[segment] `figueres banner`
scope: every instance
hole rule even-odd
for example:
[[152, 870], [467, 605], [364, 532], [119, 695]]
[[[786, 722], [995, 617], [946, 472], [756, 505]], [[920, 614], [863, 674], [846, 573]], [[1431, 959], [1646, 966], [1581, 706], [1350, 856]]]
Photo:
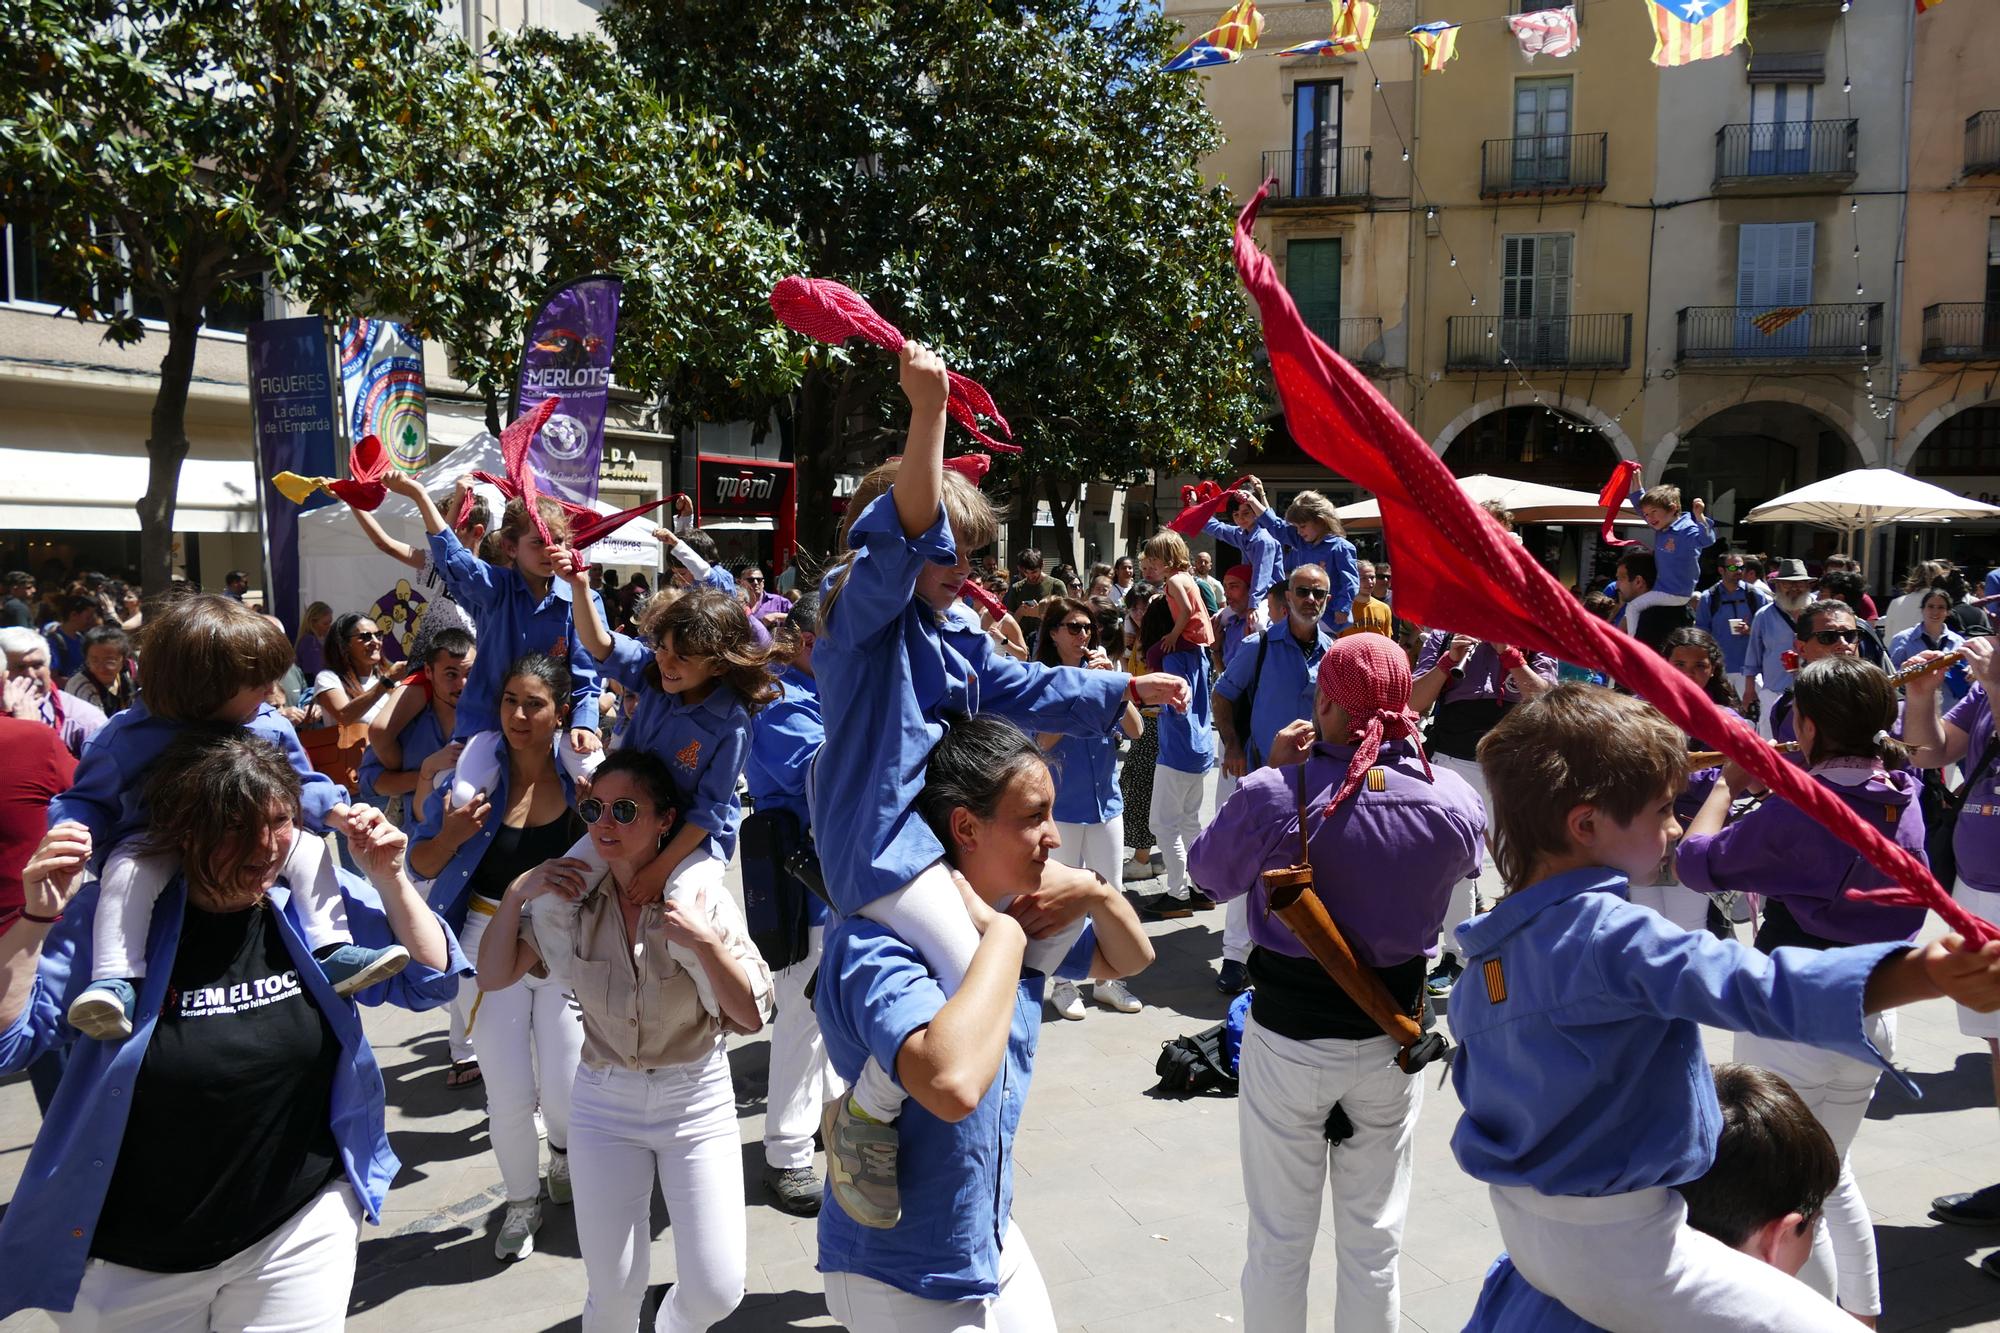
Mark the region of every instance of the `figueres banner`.
[[[269, 479], [287, 471], [304, 476], [325, 476], [334, 473], [339, 422], [332, 354], [325, 321], [318, 316], [253, 322], [246, 336], [252, 411], [264, 487], [262, 494], [269, 606], [294, 636], [299, 632], [299, 585], [298, 520], [303, 509], [271, 485]], [[305, 510], [332, 503], [332, 497], [321, 493], [305, 502]]]

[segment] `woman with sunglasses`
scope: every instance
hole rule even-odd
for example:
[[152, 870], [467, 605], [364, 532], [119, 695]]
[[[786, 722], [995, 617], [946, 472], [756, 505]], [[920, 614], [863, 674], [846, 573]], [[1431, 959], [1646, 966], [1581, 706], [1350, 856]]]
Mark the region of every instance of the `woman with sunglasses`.
[[407, 662], [383, 667], [383, 633], [374, 619], [357, 613], [346, 613], [335, 619], [324, 640], [324, 667], [314, 678], [314, 699], [329, 725], [343, 726], [371, 722], [407, 669]]
[[671, 854], [680, 798], [668, 764], [652, 753], [621, 747], [601, 766], [579, 811], [605, 872], [573, 857], [550, 860], [512, 882], [480, 944], [478, 985], [492, 999], [543, 972], [548, 986], [575, 991], [584, 1039], [569, 1112], [577, 1236], [589, 1283], [581, 1324], [586, 1333], [629, 1333], [637, 1327], [650, 1269], [652, 1188], [656, 1178], [671, 1214], [677, 1278], [659, 1308], [655, 1329], [694, 1333], [727, 1318], [744, 1295], [748, 1236], [741, 1159], [725, 1033], [757, 1033], [771, 1013], [772, 977], [752, 943], [736, 901], [718, 881], [685, 897], [639, 899], [635, 892], [646, 869]]
[[[408, 857], [414, 874], [429, 881], [428, 902], [459, 934], [464, 953], [475, 958], [511, 881], [525, 872], [563, 854], [585, 829], [571, 805], [574, 784], [556, 755], [569, 715], [572, 682], [566, 665], [545, 655], [531, 654], [517, 659], [505, 673], [497, 701], [504, 756], [488, 792], [463, 805], [451, 803], [452, 774], [430, 794]], [[549, 977], [524, 976], [502, 989], [465, 982], [456, 1003], [464, 1007], [465, 1032], [478, 1058], [489, 1115], [488, 1131], [506, 1188], [507, 1204], [495, 1241], [495, 1257], [505, 1263], [530, 1256], [540, 1221], [540, 1152], [534, 1113], [541, 1110], [550, 1143], [548, 1185], [551, 1202], [571, 1201], [569, 1158], [570, 1087], [584, 1041], [568, 986]]]
[[[1045, 732], [1036, 736], [1055, 779], [1054, 819], [1061, 842], [1050, 855], [1062, 864], [1094, 871], [1119, 893], [1123, 888], [1124, 804], [1117, 776], [1118, 731], [1134, 741], [1142, 735], [1143, 721], [1137, 708], [1128, 703], [1112, 729], [1099, 736], [1068, 736]], [[1045, 602], [1038, 658], [1043, 665], [1113, 670], [1117, 667], [1099, 645], [1097, 616], [1087, 604], [1073, 597], [1057, 596]], [[1136, 1013], [1143, 1007], [1120, 980], [1093, 982], [1095, 1002], [1122, 1013]], [[1057, 977], [1050, 990], [1050, 1001], [1059, 1016], [1081, 1020], [1084, 1012], [1076, 981]]]

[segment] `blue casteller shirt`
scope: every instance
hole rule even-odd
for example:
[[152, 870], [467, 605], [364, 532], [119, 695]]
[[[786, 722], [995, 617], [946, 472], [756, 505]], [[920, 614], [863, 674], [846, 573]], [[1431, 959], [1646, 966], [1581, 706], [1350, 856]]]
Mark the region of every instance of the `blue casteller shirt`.
[[[146, 945], [147, 975], [140, 980], [133, 1035], [122, 1041], [83, 1040], [64, 1018], [71, 1001], [88, 985], [98, 884], [85, 885], [46, 938], [25, 1011], [0, 1037], [0, 1074], [17, 1072], [53, 1048], [69, 1046], [67, 1067], [0, 1227], [0, 1319], [26, 1308], [72, 1310], [125, 1131], [133, 1092], [173, 970], [186, 904], [185, 880], [177, 872], [159, 896]], [[288, 886], [281, 882], [269, 894], [284, 942], [314, 1007], [327, 1018], [341, 1048], [328, 1116], [346, 1177], [369, 1220], [377, 1223], [388, 1187], [400, 1167], [385, 1131], [384, 1084], [354, 1003], [391, 1004], [418, 1011], [444, 1006], [456, 995], [460, 977], [472, 974], [452, 931], [445, 932], [450, 964], [442, 973], [412, 962], [397, 976], [348, 998], [337, 997], [307, 947]], [[395, 942], [379, 898], [368, 882], [341, 870], [339, 879], [354, 943], [377, 949]]]
[[[100, 867], [115, 844], [146, 827], [150, 816], [143, 799], [147, 776], [158, 757], [185, 731], [185, 724], [150, 715], [142, 693], [133, 705], [111, 718], [87, 747], [77, 767], [73, 786], [49, 802], [49, 825], [70, 819], [88, 826], [93, 840], [93, 865]], [[290, 722], [269, 705], [261, 705], [244, 730], [279, 747], [301, 779], [302, 821], [311, 832], [325, 834], [330, 810], [349, 801], [347, 790], [313, 769]]]
[[[507, 809], [511, 769], [504, 741], [497, 773], [487, 797], [492, 808], [480, 829], [462, 846], [434, 879], [424, 880], [412, 864], [408, 871], [431, 907], [456, 934], [463, 929], [469, 910], [469, 881], [503, 823], [503, 813]], [[445, 774], [429, 794], [421, 794], [422, 818], [408, 838], [412, 853], [420, 842], [436, 838], [442, 827], [445, 807], [456, 769]], [[574, 783], [560, 761], [555, 767], [568, 803], [574, 804]], [[559, 736], [554, 745], [563, 744]]]
[[458, 706], [454, 739], [462, 739], [499, 726], [499, 701], [507, 670], [518, 657], [533, 651], [566, 661], [572, 680], [571, 728], [597, 729], [599, 684], [596, 663], [576, 636], [569, 584], [552, 578], [548, 594], [537, 601], [520, 572], [488, 564], [468, 551], [449, 529], [429, 537], [430, 553], [452, 599], [472, 611], [478, 631], [479, 652]]
[[1118, 722], [1105, 734], [1093, 737], [1065, 736], [1045, 753], [1057, 788], [1051, 814], [1058, 822], [1081, 825], [1102, 824], [1123, 813], [1123, 795], [1117, 776]]
[[[908, 1099], [897, 1122], [899, 1178], [924, 1185], [903, 1191], [901, 1220], [890, 1229], [865, 1228], [849, 1218], [830, 1193], [818, 1217], [818, 1271], [855, 1273], [929, 1300], [979, 1300], [997, 1295], [1000, 1250], [1010, 1217], [1013, 1188], [1011, 1153], [1032, 1074], [1047, 979], [1041, 972], [1027, 971], [1018, 986], [1005, 1058], [973, 1114], [949, 1124]], [[870, 1057], [893, 1075], [903, 1042], [934, 1019], [948, 998], [918, 952], [883, 925], [853, 916], [839, 921], [826, 936], [815, 1003], [829, 1062], [851, 1083]], [[1096, 947], [1095, 929], [1087, 925], [1055, 973], [1070, 980], [1087, 977]]]
[[726, 862], [734, 853], [743, 810], [736, 790], [750, 750], [751, 716], [733, 688], [719, 679], [702, 702], [691, 705], [643, 680], [653, 655], [639, 640], [615, 633], [613, 652], [605, 664], [607, 677], [619, 682], [637, 702], [618, 740], [619, 748], [649, 752], [666, 765], [684, 802], [682, 815], [711, 834], [703, 843], [709, 853]]
[[1526, 1281], [1504, 1251], [1487, 1271], [1475, 1308], [1463, 1333], [1601, 1333], [1597, 1326], [1589, 1323]]
[[1212, 705], [1205, 650], [1200, 648], [1183, 648], [1162, 656], [1162, 670], [1182, 677], [1190, 686], [1190, 703], [1185, 713], [1164, 707], [1159, 710], [1158, 729], [1158, 764], [1183, 773], [1198, 774], [1207, 772], [1216, 762], [1217, 740], [1212, 721]]
[[[826, 736], [816, 679], [788, 665], [778, 678], [783, 694], [752, 718], [749, 756], [745, 768], [745, 785], [755, 808], [786, 810], [795, 816], [803, 829], [811, 830], [811, 818], [806, 792], [809, 769]], [[808, 919], [812, 925], [824, 925], [831, 915], [827, 906], [815, 893], [806, 895]]]
[[1701, 594], [1695, 609], [1696, 626], [1716, 639], [1721, 647], [1727, 674], [1744, 673], [1750, 640], [1750, 635], [1738, 636], [1730, 632], [1730, 621], [1737, 619], [1752, 623], [1756, 615], [1772, 599], [1748, 583], [1740, 583], [1734, 591], [1719, 582]]
[[1253, 605], [1262, 605], [1269, 590], [1285, 576], [1282, 567], [1282, 549], [1276, 537], [1259, 526], [1246, 531], [1235, 524], [1211, 517], [1204, 525], [1203, 533], [1214, 539], [1234, 546], [1252, 571], [1251, 592]]
[[[449, 743], [434, 708], [427, 705], [405, 727], [397, 738], [403, 763], [400, 771], [415, 772], [432, 755]], [[380, 804], [376, 785], [387, 770], [371, 744], [365, 751], [358, 769], [358, 784], [363, 790], [363, 798]], [[417, 824], [417, 813], [425, 793], [413, 792], [406, 802], [406, 824]]]
[[1330, 630], [1343, 626], [1349, 617], [1352, 603], [1359, 590], [1358, 560], [1355, 548], [1345, 537], [1327, 534], [1313, 542], [1307, 542], [1296, 526], [1279, 518], [1272, 510], [1267, 508], [1259, 514], [1259, 527], [1278, 541], [1283, 551], [1282, 566], [1285, 578], [1305, 564], [1319, 565], [1327, 572], [1330, 594], [1321, 619]]
[[942, 617], [914, 596], [918, 575], [928, 563], [953, 565], [957, 558], [941, 504], [934, 525], [914, 539], [903, 534], [891, 489], [860, 512], [848, 534], [854, 557], [822, 580], [822, 624], [814, 650], [814, 670], [821, 694], [840, 703], [826, 714], [826, 738], [813, 772], [812, 825], [841, 833], [818, 842], [823, 871], [835, 905], [846, 915], [901, 887], [943, 856], [944, 848], [914, 809], [930, 753], [944, 732], [944, 713], [989, 713], [1006, 718], [1031, 733], [1103, 734], [1120, 714], [1131, 677], [1125, 673], [1025, 663], [997, 654], [973, 615], [956, 605]]
[[[1297, 641], [1289, 617], [1268, 629], [1246, 636], [1215, 688], [1216, 694], [1235, 705], [1254, 685], [1254, 697], [1248, 726], [1240, 715], [1234, 717], [1235, 730], [1246, 746], [1246, 760], [1253, 766], [1263, 764], [1278, 731], [1291, 722], [1315, 716], [1314, 695], [1319, 662], [1334, 641], [1323, 621], [1316, 625], [1314, 641], [1309, 647]], [[1263, 668], [1258, 672], [1260, 654]]]
[[[1655, 591], [1677, 597], [1693, 597], [1698, 586], [1700, 553], [1715, 541], [1713, 521], [1698, 521], [1691, 512], [1682, 511], [1666, 528], [1654, 532], [1652, 540], [1658, 576], [1653, 585]], [[1629, 497], [1632, 510], [1640, 513], [1643, 490], [1634, 490]]]
[[1768, 955], [1702, 932], [1683, 932], [1651, 910], [1629, 904], [1626, 876], [1604, 867], [1567, 871], [1512, 893], [1455, 931], [1466, 965], [1450, 996], [1451, 1023], [1461, 1047], [1450, 1071], [1464, 1109], [1451, 1141], [1461, 1169], [1487, 1184], [1525, 1186], [1547, 1195], [1603, 1196], [1685, 1183], [1712, 1166], [1722, 1118], [1699, 1031], [1701, 1024], [1819, 1046], [1886, 1069], [1914, 1094], [1917, 1088], [1889, 1065], [1863, 1033], [1863, 997], [1868, 979], [1881, 960], [1908, 950], [1902, 942], [1823, 950], [1781, 948]]

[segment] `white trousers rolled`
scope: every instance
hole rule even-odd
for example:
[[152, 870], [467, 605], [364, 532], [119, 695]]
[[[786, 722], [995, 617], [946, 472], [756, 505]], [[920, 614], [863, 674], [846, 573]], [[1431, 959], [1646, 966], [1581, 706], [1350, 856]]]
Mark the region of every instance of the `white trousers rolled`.
[[[571, 1089], [584, 1041], [579, 1011], [569, 990], [551, 979], [527, 976], [503, 990], [480, 993], [471, 1012], [468, 1037], [479, 1060], [489, 1116], [488, 1131], [510, 1203], [537, 1199], [540, 1187], [540, 1150], [534, 1112], [540, 1108], [552, 1149], [565, 1150], [570, 1143]], [[474, 958], [491, 916], [475, 901], [460, 942], [467, 957]], [[460, 988], [477, 986], [473, 978], [463, 978]]]
[[[1843, 1309], [1852, 1314], [1877, 1315], [1882, 1312], [1878, 1261], [1873, 1222], [1851, 1167], [1851, 1147], [1863, 1122], [1881, 1072], [1875, 1065], [1818, 1047], [1737, 1033], [1733, 1053], [1736, 1062], [1755, 1065], [1782, 1076], [1791, 1085], [1829, 1135], [1840, 1158], [1839, 1183], [1826, 1200], [1816, 1227], [1812, 1251], [1798, 1278], [1820, 1294], [1836, 1298]], [[1896, 1027], [1892, 1011], [1866, 1015], [1863, 1029], [1884, 1055], [1893, 1059]]]
[[95, 1259], [88, 1260], [72, 1311], [50, 1314], [61, 1333], [277, 1333], [338, 1333], [344, 1326], [354, 1278], [362, 1210], [345, 1178], [335, 1181], [274, 1232], [214, 1267], [185, 1273], [157, 1273]]
[[776, 1014], [771, 1026], [768, 1086], [763, 1143], [767, 1165], [779, 1171], [811, 1167], [813, 1159], [813, 1139], [824, 1104], [843, 1093], [846, 1087], [829, 1062], [813, 1005], [803, 993], [821, 958], [824, 926], [813, 926], [809, 933], [809, 953], [804, 959], [772, 974]]
[[1525, 1279], [1590, 1324], [1624, 1333], [1682, 1333], [1695, 1329], [1745, 1330], [1754, 1333], [1854, 1333], [1855, 1321], [1799, 1280], [1686, 1225], [1686, 1205], [1677, 1191], [1663, 1187], [1604, 1197], [1546, 1196], [1524, 1186], [1490, 1186], [1489, 1190], [1504, 1247]]
[[577, 1233], [589, 1285], [581, 1322], [584, 1333], [634, 1333], [650, 1276], [652, 1189], [656, 1178], [670, 1215], [677, 1276], [654, 1320], [655, 1333], [699, 1333], [728, 1316], [743, 1299], [747, 1265], [747, 1225], [740, 1151], [729, 1066], [722, 1042], [701, 1061], [646, 1071], [579, 1068], [572, 1101], [571, 1167]]
[[1708, 896], [1677, 883], [1648, 885], [1631, 884], [1628, 899], [1635, 905], [1648, 907], [1684, 931], [1697, 932], [1705, 930], [1709, 901]]
[[1156, 762], [1155, 767], [1149, 821], [1163, 854], [1165, 890], [1177, 898], [1188, 895], [1187, 847], [1201, 834], [1201, 815], [1208, 773], [1187, 773]]
[[[1412, 1179], [1413, 1135], [1423, 1097], [1422, 1078], [1406, 1075], [1393, 1064], [1398, 1048], [1388, 1037], [1302, 1041], [1282, 1037], [1260, 1026], [1253, 1015], [1246, 1024], [1240, 1056], [1239, 1144], [1249, 1215], [1248, 1256], [1241, 1281], [1246, 1333], [1301, 1333], [1308, 1328], [1307, 1291], [1324, 1190], [1333, 1208], [1338, 1290], [1333, 1321], [1314, 1324], [1350, 1333], [1397, 1329], [1400, 1309], [1399, 1259]], [[1325, 1124], [1336, 1101], [1354, 1125], [1354, 1135], [1336, 1146], [1325, 1141]]]
[[477, 1057], [467, 1033], [467, 1029], [473, 1007], [480, 993], [471, 978], [462, 978], [459, 987], [447, 1009], [447, 1040], [449, 1059], [455, 1063], [475, 1061]]
[[[1225, 906], [1222, 957], [1225, 961], [1247, 962], [1251, 946], [1248, 911], [1249, 899], [1245, 896], [1230, 900]], [[1218, 767], [1216, 785], [1216, 808], [1218, 813], [1234, 793], [1239, 780], [1224, 773]]]
[[983, 1301], [948, 1301], [923, 1298], [868, 1277], [830, 1270], [823, 1275], [828, 1310], [850, 1333], [1054, 1333], [1057, 1328], [1047, 1288], [1023, 1234], [1010, 1219], [1000, 1254], [998, 1295]]
[[[1473, 878], [1458, 881], [1453, 887], [1441, 936], [1443, 954], [1460, 956], [1454, 939], [1456, 928], [1479, 911], [1482, 890], [1486, 896], [1497, 896], [1498, 881], [1494, 871], [1490, 843], [1483, 840], [1477, 872]], [[1474, 791], [1490, 821], [1490, 798], [1483, 771], [1477, 761], [1434, 753], [1431, 757], [1432, 766], [1446, 768], [1461, 777]]]

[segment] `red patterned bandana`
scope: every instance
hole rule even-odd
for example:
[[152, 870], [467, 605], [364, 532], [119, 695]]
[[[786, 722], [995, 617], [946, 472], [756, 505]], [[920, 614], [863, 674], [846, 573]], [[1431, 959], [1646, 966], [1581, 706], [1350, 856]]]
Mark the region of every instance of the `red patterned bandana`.
[[[1323, 811], [1328, 816], [1355, 790], [1378, 757], [1383, 740], [1417, 737], [1419, 720], [1409, 707], [1412, 681], [1407, 655], [1390, 639], [1380, 634], [1358, 633], [1339, 639], [1323, 654], [1317, 673], [1318, 694], [1342, 707], [1358, 735], [1355, 752], [1343, 781]], [[1420, 745], [1416, 749], [1428, 777], [1431, 769]]]

